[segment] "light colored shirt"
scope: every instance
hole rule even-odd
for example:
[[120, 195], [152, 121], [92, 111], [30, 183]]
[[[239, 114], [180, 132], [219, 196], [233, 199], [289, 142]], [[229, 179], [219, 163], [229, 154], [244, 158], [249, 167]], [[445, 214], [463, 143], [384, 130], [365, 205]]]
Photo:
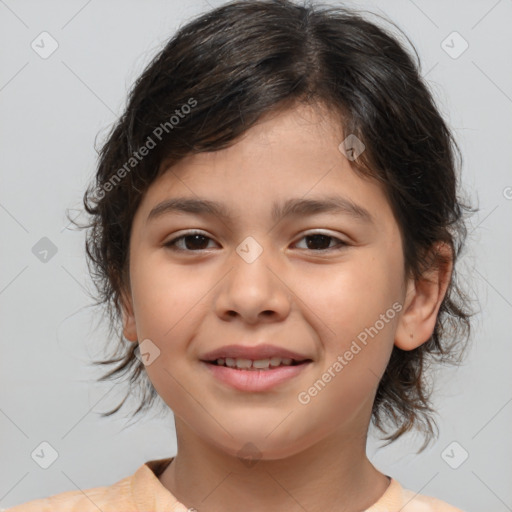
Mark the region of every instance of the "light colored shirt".
[[[63, 492], [46, 498], [38, 499], [6, 509], [0, 509], [9, 512], [99, 512], [121, 512], [191, 512], [194, 508], [188, 508], [177, 500], [169, 490], [165, 488], [158, 478], [173, 458], [146, 461], [133, 475], [124, 478], [110, 486], [92, 488], [84, 490]], [[398, 481], [391, 479], [390, 484], [385, 492], [378, 501], [364, 512], [462, 512], [461, 510], [437, 499], [418, 494], [403, 488]]]

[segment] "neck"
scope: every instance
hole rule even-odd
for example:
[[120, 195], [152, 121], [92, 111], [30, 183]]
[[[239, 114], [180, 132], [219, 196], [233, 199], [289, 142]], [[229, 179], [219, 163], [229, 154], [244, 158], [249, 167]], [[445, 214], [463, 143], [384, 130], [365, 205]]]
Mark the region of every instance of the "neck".
[[350, 436], [340, 431], [301, 452], [285, 458], [273, 460], [256, 460], [251, 463], [229, 455], [198, 437], [176, 417], [176, 429], [178, 441], [178, 453], [173, 461], [160, 476], [160, 481], [180, 502], [201, 512], [233, 512], [243, 510], [249, 512], [265, 510], [271, 512], [283, 510], [317, 512], [328, 510], [337, 510], [345, 512], [360, 512], [378, 501], [389, 485], [389, 479], [373, 467], [366, 455], [366, 435]]

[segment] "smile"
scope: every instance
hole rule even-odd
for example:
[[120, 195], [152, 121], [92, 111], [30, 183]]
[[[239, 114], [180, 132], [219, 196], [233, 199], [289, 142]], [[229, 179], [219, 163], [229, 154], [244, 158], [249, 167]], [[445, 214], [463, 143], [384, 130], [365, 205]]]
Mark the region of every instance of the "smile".
[[252, 370], [266, 370], [275, 368], [281, 366], [290, 366], [300, 364], [300, 362], [289, 358], [271, 357], [273, 358], [268, 358], [255, 360], [240, 358], [220, 358], [213, 362], [219, 366], [224, 366], [232, 368]]
[[226, 385], [239, 391], [252, 392], [258, 392], [267, 391], [297, 376], [305, 370], [310, 364], [312, 360], [297, 361], [287, 358], [286, 359], [276, 358], [257, 360], [227, 358], [222, 360], [222, 358], [215, 361], [209, 362], [202, 361], [215, 379]]

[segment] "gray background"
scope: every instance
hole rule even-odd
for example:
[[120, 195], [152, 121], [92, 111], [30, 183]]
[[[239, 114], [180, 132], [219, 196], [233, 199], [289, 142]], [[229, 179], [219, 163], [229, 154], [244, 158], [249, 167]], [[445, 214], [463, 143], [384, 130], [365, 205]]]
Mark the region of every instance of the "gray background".
[[[0, 508], [64, 491], [108, 485], [134, 472], [144, 461], [174, 455], [176, 446], [172, 417], [149, 417], [131, 426], [123, 416], [102, 420], [98, 414], [117, 404], [125, 391], [112, 383], [94, 383], [99, 373], [88, 365], [92, 357], [100, 359], [106, 333], [85, 292], [92, 289], [86, 266], [83, 245], [84, 233], [70, 230], [65, 215], [66, 208], [79, 213], [83, 191], [93, 174], [96, 160], [94, 144], [122, 111], [128, 89], [149, 60], [180, 25], [219, 2], [193, 1], [44, 1], [0, 0], [0, 222], [1, 232], [0, 271]], [[444, 370], [437, 375], [440, 439], [425, 452], [416, 456], [419, 440], [411, 435], [382, 450], [373, 438], [367, 448], [375, 465], [410, 489], [439, 497], [470, 512], [512, 511], [512, 446], [510, 430], [512, 416], [511, 355], [510, 335], [512, 306], [511, 266], [512, 130], [512, 0], [455, 1], [390, 0], [384, 2], [349, 2], [345, 4], [389, 15], [409, 36], [420, 52], [423, 72], [464, 153], [463, 179], [468, 196], [481, 210], [472, 218], [467, 252], [463, 262], [469, 287], [479, 296], [481, 312], [474, 318], [473, 345], [464, 367]], [[60, 46], [51, 56], [44, 60], [30, 46], [43, 30], [49, 32]], [[45, 440], [58, 452], [58, 459], [47, 469], [42, 469], [30, 455]], [[470, 45], [457, 59], [447, 54], [441, 43], [456, 30]], [[31, 250], [45, 236], [57, 247], [57, 253], [43, 263]], [[462, 48], [460, 39], [448, 39], [452, 54]], [[463, 457], [466, 450], [469, 458], [454, 470]]]

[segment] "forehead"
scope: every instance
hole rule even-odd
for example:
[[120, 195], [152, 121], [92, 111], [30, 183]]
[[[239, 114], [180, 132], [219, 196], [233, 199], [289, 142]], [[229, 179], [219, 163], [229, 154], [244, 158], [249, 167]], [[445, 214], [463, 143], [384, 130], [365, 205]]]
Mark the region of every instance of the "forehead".
[[279, 206], [291, 199], [303, 198], [312, 200], [335, 196], [342, 197], [354, 206], [367, 211], [371, 217], [384, 219], [392, 213], [381, 185], [375, 181], [361, 176], [353, 169], [351, 162], [340, 149], [340, 145], [346, 136], [338, 119], [321, 107], [301, 106], [265, 116], [230, 147], [217, 151], [189, 155], [168, 168], [162, 163], [161, 174], [149, 188], [140, 207], [146, 219], [158, 203], [174, 197], [187, 197], [191, 199], [208, 199], [220, 205], [224, 214], [235, 213], [238, 217], [245, 212], [261, 213], [275, 219]]

